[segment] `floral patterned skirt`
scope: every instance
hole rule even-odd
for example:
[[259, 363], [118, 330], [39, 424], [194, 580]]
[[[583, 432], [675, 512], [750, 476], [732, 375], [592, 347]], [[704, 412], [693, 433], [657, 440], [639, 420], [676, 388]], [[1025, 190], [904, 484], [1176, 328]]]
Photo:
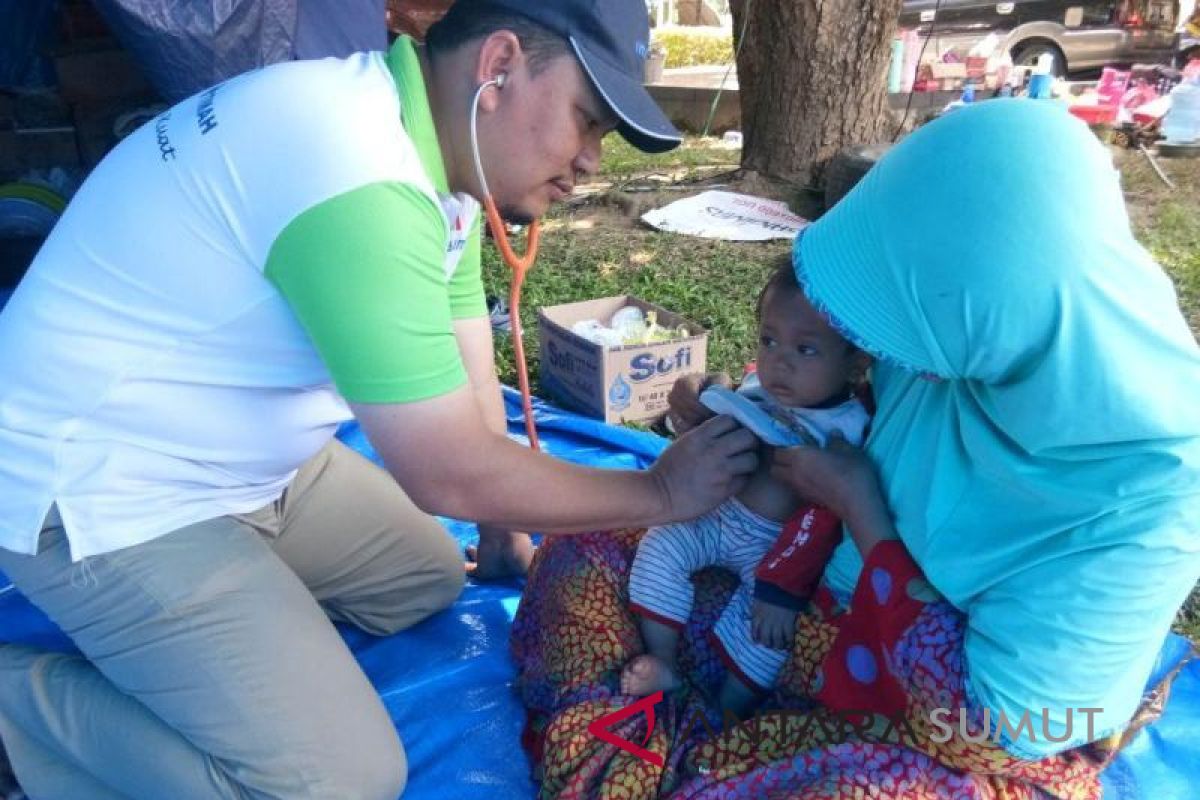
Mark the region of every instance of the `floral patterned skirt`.
[[[673, 800], [731, 798], [973, 798], [1099, 800], [1099, 772], [1115, 749], [1099, 743], [1038, 761], [1017, 760], [996, 744], [965, 696], [962, 615], [935, 595], [899, 542], [880, 544], [871, 552], [848, 610], [839, 607], [824, 587], [798, 618], [793, 648], [776, 686], [750, 719], [722, 718], [712, 702], [725, 671], [708, 635], [737, 581], [719, 569], [696, 574], [694, 610], [680, 643], [679, 664], [685, 685], [652, 704], [619, 693], [623, 665], [644, 651], [637, 618], [629, 611], [628, 575], [642, 530], [621, 531], [550, 537], [538, 551], [513, 628], [512, 649], [519, 671], [519, 687], [529, 714], [524, 743], [534, 757], [543, 798], [669, 798]], [[934, 709], [954, 710], [938, 719]]]

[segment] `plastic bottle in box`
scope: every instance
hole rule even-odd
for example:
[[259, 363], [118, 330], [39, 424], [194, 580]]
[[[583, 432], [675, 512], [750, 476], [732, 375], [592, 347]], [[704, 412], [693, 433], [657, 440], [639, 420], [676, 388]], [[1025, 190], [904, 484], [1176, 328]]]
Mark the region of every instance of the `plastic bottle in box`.
[[1028, 96], [1033, 99], [1050, 99], [1052, 95], [1054, 54], [1048, 53], [1042, 53], [1038, 58], [1036, 66], [1030, 80]]

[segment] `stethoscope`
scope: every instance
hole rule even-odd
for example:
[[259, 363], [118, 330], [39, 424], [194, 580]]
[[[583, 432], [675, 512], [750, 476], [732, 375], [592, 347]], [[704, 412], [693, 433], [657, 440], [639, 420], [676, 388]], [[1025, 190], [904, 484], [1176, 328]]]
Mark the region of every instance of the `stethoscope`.
[[531, 449], [540, 450], [533, 414], [527, 367], [524, 351], [522, 328], [520, 322], [520, 294], [526, 273], [533, 266], [537, 252], [541, 225], [536, 219], [528, 226], [526, 253], [519, 257], [510, 244], [504, 224], [489, 189], [482, 167], [478, 143], [477, 116], [480, 100], [484, 90], [492, 86], [501, 89], [507, 78], [506, 74], [500, 73], [495, 78], [481, 84], [476, 91], [472, 104], [470, 118], [470, 136], [476, 176], [483, 196], [482, 201], [488, 223], [503, 260], [513, 273], [509, 295], [509, 309], [518, 377], [527, 434]]

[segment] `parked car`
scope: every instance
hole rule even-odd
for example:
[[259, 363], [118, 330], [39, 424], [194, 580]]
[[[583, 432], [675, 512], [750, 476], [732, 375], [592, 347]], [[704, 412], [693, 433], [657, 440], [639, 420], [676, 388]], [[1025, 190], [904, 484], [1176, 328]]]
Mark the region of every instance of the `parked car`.
[[900, 17], [901, 28], [915, 28], [922, 37], [931, 37], [927, 48], [937, 53], [952, 50], [962, 55], [990, 32], [996, 32], [1017, 65], [1033, 65], [1044, 52], [1054, 55], [1054, 73], [1060, 76], [1093, 70], [1110, 64], [1171, 63], [1177, 45], [1176, 22], [1178, 11], [1176, 0], [1008, 0], [904, 0]]

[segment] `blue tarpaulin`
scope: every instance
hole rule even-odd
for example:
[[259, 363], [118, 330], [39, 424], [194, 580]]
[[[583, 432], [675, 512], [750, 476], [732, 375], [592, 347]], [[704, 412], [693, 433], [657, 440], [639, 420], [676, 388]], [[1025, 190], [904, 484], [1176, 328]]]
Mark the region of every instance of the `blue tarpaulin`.
[[[508, 654], [508, 631], [520, 598], [520, 582], [502, 584], [469, 583], [460, 599], [448, 610], [403, 633], [380, 639], [343, 628], [343, 633], [396, 723], [409, 757], [410, 775], [405, 799], [428, 800], [458, 799], [525, 800], [536, 796], [527, 759], [518, 742], [525, 715], [513, 690], [514, 669]], [[1105, 774], [1106, 800], [1181, 800], [1197, 796], [1193, 786], [1200, 784], [1200, 662], [1192, 662], [1179, 675], [1161, 721], [1142, 731]], [[654, 435], [617, 428], [538, 404], [539, 433], [545, 450], [564, 459], [602, 467], [645, 467], [667, 444]], [[0, 577], [0, 640], [29, 642], [65, 650], [71, 643]], [[1153, 684], [1188, 652], [1188, 641], [1173, 634], [1165, 644]], [[510, 430], [516, 439], [523, 429], [518, 398], [506, 391]], [[361, 452], [373, 455], [357, 426], [347, 425], [338, 436]], [[464, 545], [474, 540], [474, 526], [447, 521], [450, 533]]]

